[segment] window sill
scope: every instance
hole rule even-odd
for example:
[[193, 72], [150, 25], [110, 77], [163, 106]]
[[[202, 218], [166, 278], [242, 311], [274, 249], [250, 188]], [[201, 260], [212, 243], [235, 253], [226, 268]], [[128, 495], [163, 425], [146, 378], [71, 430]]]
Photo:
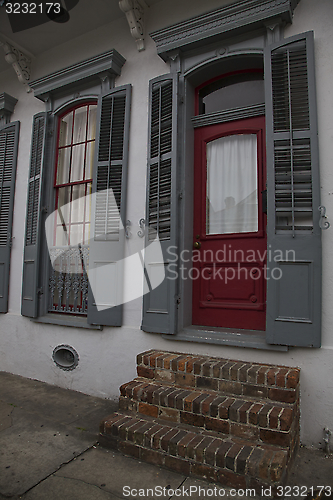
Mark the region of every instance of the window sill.
[[86, 317], [70, 316], [62, 316], [59, 314], [55, 314], [49, 313], [44, 316], [37, 318], [31, 320], [38, 323], [51, 324], [62, 326], [66, 326], [79, 328], [83, 328], [93, 330], [103, 330], [103, 325], [92, 325], [87, 323]]
[[212, 327], [190, 326], [192, 327], [185, 327], [182, 331], [175, 335], [163, 335], [163, 338], [170, 340], [186, 341], [219, 345], [227, 345], [231, 346], [249, 348], [279, 351], [288, 351], [288, 346], [280, 345], [271, 345], [266, 343], [265, 332], [249, 330], [240, 330], [216, 328]]

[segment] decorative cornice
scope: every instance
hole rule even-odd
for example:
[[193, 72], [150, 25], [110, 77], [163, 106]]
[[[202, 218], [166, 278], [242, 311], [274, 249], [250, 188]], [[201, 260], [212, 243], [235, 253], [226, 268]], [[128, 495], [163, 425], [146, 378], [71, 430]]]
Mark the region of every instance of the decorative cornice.
[[265, 113], [265, 104], [258, 104], [249, 106], [237, 108], [206, 114], [196, 116], [192, 118], [192, 124], [194, 128], [215, 124], [227, 122], [240, 119], [247, 118], [264, 115]]
[[30, 82], [30, 86], [33, 90], [36, 97], [44, 101], [48, 99], [48, 96], [64, 90], [69, 91], [86, 82], [93, 83], [101, 83], [107, 78], [114, 78], [120, 75], [122, 67], [126, 61], [124, 57], [120, 55], [115, 49], [72, 65], [63, 69], [50, 74], [34, 81]]
[[0, 44], [3, 48], [5, 53], [5, 60], [12, 66], [16, 73], [19, 81], [23, 84], [27, 86], [27, 90], [29, 91], [29, 83], [31, 71], [31, 61], [30, 57], [21, 50], [15, 47], [7, 41], [3, 40], [0, 40]]
[[130, 32], [132, 36], [136, 42], [138, 51], [142, 51], [145, 49], [144, 40], [144, 8], [138, 0], [120, 0], [119, 5], [120, 9], [125, 13], [130, 28]]
[[163, 29], [154, 32], [150, 34], [151, 38], [155, 41], [158, 53], [164, 60], [168, 59], [168, 52], [177, 48], [187, 50], [215, 40], [220, 40], [232, 34], [232, 32], [242, 33], [250, 30], [264, 27], [275, 18], [279, 17], [281, 22], [291, 23], [294, 9], [300, 0], [241, 0], [228, 5], [224, 7]]
[[3, 125], [7, 124], [10, 122], [10, 118], [14, 110], [15, 106], [18, 101], [13, 97], [6, 93], [1, 93], [0, 96], [0, 126]]

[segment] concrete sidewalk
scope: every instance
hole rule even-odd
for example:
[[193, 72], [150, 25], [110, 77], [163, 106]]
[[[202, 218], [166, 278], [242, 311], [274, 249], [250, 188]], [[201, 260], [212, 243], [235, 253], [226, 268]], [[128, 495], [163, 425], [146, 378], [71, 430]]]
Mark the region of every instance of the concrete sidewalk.
[[[117, 409], [118, 401], [106, 400], [49, 385], [45, 383], [9, 374], [0, 371], [0, 499], [6, 498], [32, 500], [106, 500], [128, 498], [170, 499], [183, 498], [201, 499], [208, 498], [221, 498], [222, 486], [192, 478], [134, 460], [117, 452], [107, 450], [98, 446], [99, 421]], [[333, 492], [333, 457], [325, 458], [324, 451], [301, 448], [289, 480], [289, 485], [303, 487], [299, 496], [296, 488], [284, 492], [286, 498], [306, 498], [305, 489], [320, 486], [331, 487]], [[230, 489], [224, 488], [226, 497], [241, 498], [240, 494], [235, 497]]]

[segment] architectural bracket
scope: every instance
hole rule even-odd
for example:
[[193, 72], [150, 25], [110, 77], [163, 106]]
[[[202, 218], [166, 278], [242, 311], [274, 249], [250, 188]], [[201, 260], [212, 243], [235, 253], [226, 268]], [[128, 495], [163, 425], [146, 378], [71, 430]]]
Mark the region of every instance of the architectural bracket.
[[16, 73], [19, 81], [23, 84], [27, 86], [27, 90], [30, 91], [29, 83], [31, 72], [31, 60], [29, 56], [25, 54], [22, 50], [18, 49], [8, 42], [0, 39], [0, 46], [1, 44], [5, 53], [5, 60], [12, 66]]
[[17, 102], [17, 99], [13, 97], [6, 93], [1, 93], [0, 96], [0, 126], [10, 123], [10, 118], [14, 110], [14, 108]]
[[119, 0], [119, 6], [121, 10], [125, 13], [130, 28], [130, 32], [132, 36], [136, 42], [138, 51], [142, 51], [145, 49], [144, 32], [144, 6], [145, 2], [138, 0]]

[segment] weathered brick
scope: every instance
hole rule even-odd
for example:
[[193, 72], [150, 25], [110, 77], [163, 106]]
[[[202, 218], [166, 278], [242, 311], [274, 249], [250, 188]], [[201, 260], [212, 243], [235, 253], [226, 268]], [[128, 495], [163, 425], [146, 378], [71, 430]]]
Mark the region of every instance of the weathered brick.
[[177, 358], [180, 355], [176, 354], [170, 354], [170, 355], [164, 358], [164, 368], [169, 370], [173, 368], [171, 368], [171, 363], [173, 359]]
[[144, 445], [145, 437], [145, 432], [149, 430], [154, 424], [152, 422], [148, 422], [134, 432], [134, 442], [139, 445], [143, 446]]
[[219, 405], [223, 403], [227, 398], [225, 396], [223, 397], [218, 397], [213, 400], [210, 406], [210, 416], [215, 417], [217, 417], [219, 413]]
[[249, 369], [250, 369], [252, 365], [248, 363], [245, 363], [239, 370], [238, 374], [239, 380], [239, 381], [243, 382], [247, 382], [248, 378], [247, 377], [247, 373]]
[[153, 379], [154, 377], [154, 369], [142, 366], [137, 366], [137, 373], [139, 377], [145, 377], [143, 378]]
[[275, 385], [276, 383], [276, 375], [278, 371], [278, 368], [271, 368], [267, 373], [267, 385]]
[[258, 438], [259, 434], [259, 430], [258, 428], [248, 424], [235, 423], [231, 423], [230, 426], [230, 433], [234, 436], [246, 439], [253, 440]]
[[[179, 429], [171, 429], [170, 431], [161, 438], [161, 447], [164, 451], [168, 452], [170, 446], [170, 442], [172, 438], [177, 438], [177, 437], [180, 433], [185, 431], [179, 431]], [[179, 440], [182, 438], [184, 434], [179, 438]], [[176, 450], [176, 446], [175, 445], [173, 449]], [[173, 454], [175, 453], [170, 453]]]
[[259, 419], [258, 415], [259, 413], [262, 409], [264, 405], [260, 403], [256, 403], [250, 408], [249, 413], [249, 423], [256, 425], [258, 424], [258, 419]]
[[144, 365], [148, 366], [150, 365], [149, 361], [151, 353], [152, 355], [155, 351], [154, 350], [147, 352], [143, 357], [142, 362]]
[[190, 442], [197, 436], [195, 433], [189, 432], [178, 442], [178, 455], [185, 458], [187, 455], [187, 448]]
[[111, 425], [111, 434], [115, 436], [119, 435], [119, 429], [120, 429], [122, 425], [126, 425], [127, 422], [131, 420], [131, 419], [132, 418], [127, 416], [122, 419], [118, 421]]
[[176, 382], [175, 381], [175, 373], [172, 372], [168, 370], [160, 369], [156, 368], [155, 371], [155, 379], [172, 383]]
[[293, 418], [293, 410], [289, 408], [284, 408], [284, 409], [282, 413], [279, 418], [280, 422], [280, 429], [284, 431], [288, 431], [291, 427], [292, 422]]
[[168, 353], [162, 352], [161, 352], [159, 356], [156, 359], [156, 367], [159, 368], [163, 368], [164, 366], [164, 360], [168, 355]]
[[227, 393], [239, 395], [242, 394], [242, 383], [238, 382], [221, 380], [219, 382], [219, 391]]
[[241, 489], [239, 488], [245, 489], [246, 487], [246, 480], [244, 476], [235, 473], [231, 471], [225, 470], [220, 470], [222, 471], [218, 471], [218, 480], [222, 485], [234, 488], [236, 488]]
[[248, 468], [248, 474], [253, 477], [258, 477], [259, 473], [259, 465], [261, 461], [263, 458], [265, 452], [263, 449], [256, 447], [253, 452], [249, 458], [247, 466]]
[[164, 455], [158, 451], [150, 450], [143, 448], [141, 451], [141, 460], [145, 462], [147, 462], [156, 466], [163, 466], [164, 464]]
[[267, 443], [283, 447], [288, 447], [290, 444], [290, 437], [289, 433], [267, 429], [260, 429], [260, 439], [266, 443]]
[[160, 418], [167, 421], [178, 422], [180, 421], [180, 414], [179, 410], [171, 408], [166, 408], [162, 407], [164, 408], [160, 408], [158, 417]]
[[230, 371], [231, 367], [235, 365], [237, 363], [234, 361], [228, 361], [222, 368], [222, 378], [226, 380], [230, 380], [231, 378]]
[[157, 406], [148, 404], [146, 403], [140, 402], [138, 406], [138, 409], [139, 413], [149, 416], [153, 417], [157, 417], [159, 412], [159, 410]]
[[300, 374], [299, 370], [293, 369], [292, 371], [291, 369], [287, 376], [286, 387], [295, 389], [297, 386], [299, 382], [299, 378]]
[[130, 400], [126, 397], [119, 396], [119, 410], [125, 411], [128, 410], [128, 405]]
[[144, 390], [149, 387], [150, 384], [146, 382], [140, 382], [142, 383], [133, 388], [132, 395], [133, 399], [140, 400], [141, 397]]
[[218, 390], [218, 383], [219, 383], [218, 379], [211, 378], [198, 376], [197, 378], [196, 376], [196, 386], [197, 388], [213, 390]]
[[[133, 381], [131, 381], [121, 385], [119, 389], [121, 395], [125, 397], [127, 395], [126, 393], [126, 389], [129, 385], [130, 388], [133, 384]], [[128, 396], [131, 397], [131, 395]]]
[[239, 371], [242, 367], [244, 364], [243, 362], [239, 362], [232, 366], [230, 370], [230, 374], [231, 380], [235, 381], [239, 381]]
[[181, 389], [176, 389], [170, 393], [169, 394], [167, 398], [167, 406], [171, 408], [175, 408], [176, 406], [176, 397], [183, 393], [183, 390]]
[[237, 457], [236, 464], [236, 472], [240, 474], [244, 474], [245, 476], [247, 465], [247, 460], [248, 462], [250, 456], [254, 449], [253, 447], [249, 446], [244, 446], [244, 447]]
[[258, 373], [261, 367], [259, 366], [261, 365], [252, 365], [250, 369], [248, 370], [247, 374], [247, 378], [248, 382], [252, 384], [256, 384], [257, 383], [257, 379]]
[[218, 362], [215, 360], [207, 360], [202, 366], [202, 375], [205, 377], [212, 377], [213, 375], [213, 366]]
[[265, 450], [264, 454], [262, 458], [259, 463], [258, 470], [258, 474], [260, 478], [265, 479], [269, 479], [269, 472], [270, 464], [274, 454], [274, 452], [270, 450]]
[[205, 463], [206, 463], [210, 465], [215, 466], [216, 462], [216, 453], [217, 451], [220, 447], [223, 441], [219, 439], [214, 439], [208, 447], [206, 448], [205, 453]]
[[296, 399], [296, 392], [293, 390], [284, 389], [276, 388], [270, 388], [268, 393], [268, 397], [272, 400], [281, 402], [290, 403], [294, 403]]
[[152, 436], [152, 447], [155, 449], [160, 449], [161, 447], [161, 439], [165, 434], [171, 430], [171, 428], [167, 426], [164, 426]]
[[159, 393], [159, 405], [162, 406], [168, 407], [169, 405], [169, 403], [168, 399], [169, 395], [176, 392], [177, 390], [176, 388], [172, 387], [167, 387], [163, 392]]
[[226, 467], [225, 462], [226, 456], [228, 452], [233, 445], [231, 442], [222, 442], [218, 449], [217, 448], [216, 457], [216, 466], [222, 468]]
[[228, 421], [210, 417], [205, 417], [205, 426], [207, 430], [212, 430], [226, 434], [229, 434], [229, 423]]
[[205, 422], [205, 417], [201, 415], [182, 411], [180, 413], [180, 421], [185, 424], [203, 427]]
[[126, 455], [129, 455], [135, 458], [139, 459], [140, 457], [140, 448], [133, 444], [126, 441], [120, 441], [118, 445], [118, 450]]
[[277, 482], [280, 481], [286, 466], [287, 460], [287, 453], [284, 451], [278, 451], [274, 456], [271, 462], [270, 471], [270, 478], [273, 482]]
[[194, 387], [195, 385], [195, 378], [193, 374], [187, 373], [177, 372], [175, 376], [175, 383], [178, 385], [183, 386], [187, 386]]
[[270, 367], [266, 366], [261, 366], [257, 374], [257, 379], [256, 383], [260, 385], [260, 384], [262, 385], [266, 384], [267, 378], [267, 372], [269, 371]]
[[202, 414], [206, 415], [210, 415], [210, 407], [212, 402], [216, 399], [216, 395], [211, 395], [204, 400], [201, 405], [201, 410]]
[[191, 360], [191, 356], [186, 356], [186, 357], [178, 362], [178, 370], [181, 371], [187, 371], [185, 372], [189, 373], [187, 369], [187, 362]]
[[151, 354], [149, 358], [149, 361], [150, 367], [155, 368], [156, 366], [156, 358], [162, 354], [161, 352], [156, 352], [152, 354]]
[[190, 473], [190, 463], [186, 460], [182, 459], [178, 457], [169, 456], [165, 456], [165, 466], [177, 472], [185, 475], [189, 475]]
[[268, 388], [264, 386], [264, 387], [259, 385], [245, 384], [244, 382], [243, 387], [243, 395], [246, 396], [250, 397], [267, 398], [268, 392]]
[[229, 418], [234, 421], [237, 422], [239, 421], [239, 413], [238, 411], [240, 407], [244, 405], [245, 401], [236, 399], [233, 403], [229, 408]]
[[210, 465], [196, 464], [191, 464], [191, 474], [201, 477], [209, 481], [213, 481], [216, 482], [217, 480], [217, 473], [214, 468], [209, 466]]
[[151, 448], [153, 444], [153, 436], [159, 431], [163, 428], [163, 426], [159, 424], [154, 424], [152, 427], [145, 432], [144, 446]]
[[268, 427], [268, 416], [270, 412], [273, 408], [273, 405], [266, 404], [266, 405], [262, 407], [262, 408], [258, 415], [258, 422], [260, 427], [264, 427], [264, 428]]
[[139, 429], [145, 425], [147, 423], [143, 420], [140, 420], [135, 423], [131, 425], [127, 424], [127, 440], [133, 442], [134, 442], [134, 435], [135, 431]]
[[164, 388], [166, 387], [161, 386], [161, 387], [155, 390], [153, 394], [152, 403], [156, 405], [160, 405], [160, 395], [163, 394], [166, 389]]
[[281, 368], [276, 375], [276, 385], [283, 388], [286, 387], [286, 374], [288, 373], [289, 369], [287, 368]]
[[227, 362], [227, 360], [225, 359], [223, 359], [218, 362], [218, 363], [214, 365], [213, 370], [213, 374], [214, 378], [221, 378], [222, 376], [222, 368]]
[[154, 349], [150, 349], [150, 350], [144, 352], [137, 355], [137, 365], [139, 365], [143, 364], [143, 360], [145, 356], [149, 356], [152, 353], [156, 351]]
[[113, 433], [112, 430], [115, 426], [116, 423], [121, 421], [125, 421], [129, 419], [129, 417], [124, 417], [124, 415], [115, 413], [114, 415], [108, 417], [102, 421], [100, 425], [100, 429], [102, 433], [111, 434]]
[[178, 410], [183, 410], [184, 408], [184, 399], [192, 393], [189, 391], [185, 391], [183, 390], [182, 392], [175, 397], [175, 405]]
[[205, 363], [206, 359], [207, 358], [197, 358], [197, 359], [194, 363], [194, 374], [197, 375], [201, 375], [202, 373], [202, 365]]
[[184, 359], [184, 356], [180, 355], [178, 355], [178, 357], [172, 359], [171, 362], [171, 369], [176, 372], [177, 370], [178, 372], [178, 362]]
[[247, 423], [248, 421], [249, 410], [250, 408], [253, 404], [252, 402], [246, 401], [239, 409], [239, 421], [242, 423]]
[[195, 449], [204, 438], [204, 436], [200, 434], [198, 434], [190, 441], [187, 447], [187, 454], [188, 458], [193, 459], [195, 458]]
[[184, 410], [190, 412], [193, 410], [193, 400], [198, 397], [198, 393], [196, 392], [191, 392], [190, 395], [185, 398], [184, 403]]
[[[118, 435], [121, 439], [126, 440], [127, 438], [128, 433], [128, 429], [137, 424], [138, 423], [138, 419], [134, 417], [128, 420], [118, 427]], [[142, 427], [143, 423], [143, 421], [141, 424]]]
[[213, 441], [214, 439], [215, 438], [206, 436], [196, 447], [195, 450], [195, 459], [197, 462], [204, 463], [204, 458], [205, 450]]
[[231, 448], [229, 450], [226, 456], [225, 461], [226, 468], [227, 468], [233, 471], [236, 471], [236, 460], [237, 456], [243, 448], [243, 446], [238, 444], [233, 444]]
[[209, 397], [209, 394], [203, 393], [205, 394], [200, 394], [193, 400], [192, 405], [192, 409], [193, 413], [201, 413], [201, 404], [205, 399]]
[[235, 399], [231, 398], [226, 398], [219, 406], [219, 417], [223, 419], [228, 419], [229, 417], [229, 410], [230, 406], [234, 403]]
[[273, 429], [277, 429], [279, 425], [279, 416], [282, 411], [282, 408], [280, 407], [274, 407], [272, 411], [270, 412], [269, 417], [269, 428]]

